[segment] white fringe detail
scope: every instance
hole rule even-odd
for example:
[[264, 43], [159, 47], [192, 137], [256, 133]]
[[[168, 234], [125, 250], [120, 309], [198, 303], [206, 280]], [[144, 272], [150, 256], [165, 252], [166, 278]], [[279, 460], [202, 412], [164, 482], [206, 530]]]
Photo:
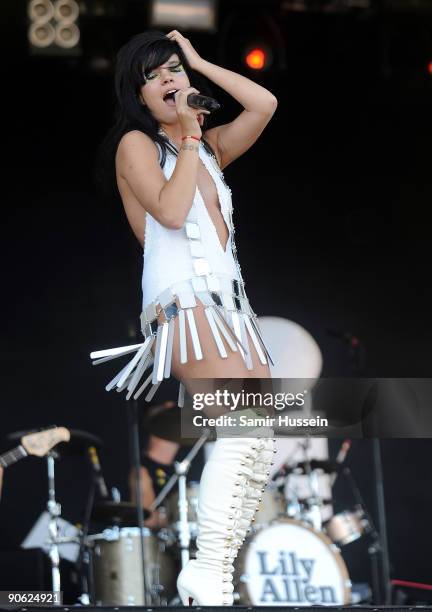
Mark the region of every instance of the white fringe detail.
[[[159, 324], [156, 332], [148, 336], [143, 343], [110, 349], [95, 351], [90, 354], [91, 358], [96, 360], [92, 363], [95, 365], [135, 352], [132, 358], [104, 388], [109, 391], [115, 388], [119, 392], [127, 389], [126, 400], [138, 399], [150, 385], [146, 398], [146, 402], [152, 399], [164, 378], [170, 378], [174, 343], [175, 315], [167, 322]], [[233, 352], [239, 350], [249, 370], [253, 369], [253, 364], [248, 332], [261, 363], [265, 366], [269, 361], [274, 365], [273, 360], [263, 339], [255, 317], [240, 312], [223, 309], [215, 304], [209, 295], [208, 304], [204, 310], [211, 333], [221, 358], [227, 358], [228, 354], [223, 339]], [[200, 360], [204, 357], [193, 310], [191, 307], [178, 309], [180, 363], [188, 363], [186, 320], [190, 333], [195, 360]], [[178, 400], [178, 406], [184, 406], [185, 388], [180, 382]], [[141, 382], [146, 370], [153, 365], [151, 373]], [[154, 358], [151, 350], [155, 342], [156, 344]]]

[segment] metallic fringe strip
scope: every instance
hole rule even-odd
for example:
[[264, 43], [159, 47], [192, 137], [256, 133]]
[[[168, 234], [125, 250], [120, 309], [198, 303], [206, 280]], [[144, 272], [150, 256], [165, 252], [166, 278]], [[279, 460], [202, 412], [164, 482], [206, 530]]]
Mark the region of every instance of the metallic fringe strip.
[[177, 400], [178, 407], [183, 407], [184, 405], [185, 390], [185, 386], [180, 382], [179, 386], [179, 390], [178, 401]]
[[[237, 351], [236, 343], [238, 340], [235, 336], [231, 328], [229, 323], [221, 314], [217, 307], [213, 307], [212, 311], [216, 323], [232, 351]], [[234, 342], [233, 337], [235, 340]]]
[[185, 322], [185, 318], [184, 309], [179, 309], [178, 315], [179, 317], [179, 333], [180, 355], [180, 363], [183, 364], [187, 362], [187, 350], [186, 337]]
[[163, 380], [165, 361], [167, 344], [168, 336], [168, 323], [164, 322], [158, 326], [157, 330], [156, 343], [156, 347], [154, 361], [152, 381], [154, 385]]
[[[116, 387], [118, 392], [128, 389], [126, 399], [129, 400], [135, 392], [134, 399], [138, 398], [152, 382], [151, 387], [145, 399], [150, 402], [159, 387], [162, 380], [170, 377], [171, 371], [175, 324], [175, 314], [168, 321], [158, 325], [157, 332], [147, 337], [143, 343], [139, 344], [92, 352], [90, 356], [94, 361], [93, 366], [136, 351], [134, 356], [108, 384], [105, 388], [109, 391]], [[209, 327], [221, 357], [227, 358], [227, 352], [223, 342], [223, 337], [233, 352], [237, 350], [237, 344], [248, 369], [253, 369], [253, 365], [248, 336], [248, 332], [262, 364], [267, 364], [266, 356], [274, 366], [274, 362], [264, 341], [255, 317], [235, 311], [221, 310], [214, 302], [204, 308]], [[196, 360], [203, 360], [203, 353], [192, 308], [178, 308], [179, 328], [180, 363], [187, 363], [186, 317]], [[178, 400], [178, 406], [184, 406], [185, 386], [180, 382]], [[140, 381], [144, 373], [153, 364], [153, 370], [137, 390]], [[156, 348], [154, 358], [150, 350], [156, 341]]]
[[149, 352], [146, 357], [143, 358], [133, 374], [127, 386], [127, 389], [130, 393], [129, 398], [137, 387], [142, 377], [145, 372], [153, 363], [153, 355]]
[[145, 399], [147, 402], [151, 401], [151, 400], [158, 389], [161, 383], [161, 381], [156, 384], [152, 386], [151, 390], [149, 392], [146, 396]]
[[126, 365], [106, 386], [105, 388], [107, 392], [108, 391], [112, 390], [116, 385], [118, 381], [128, 367], [128, 364], [126, 364]]
[[242, 341], [246, 350], [244, 356], [246, 366], [248, 370], [253, 370], [253, 363], [249, 345], [244, 318], [246, 315], [240, 313], [238, 314]]
[[274, 361], [262, 337], [256, 318], [252, 317], [251, 316], [250, 321], [254, 329], [257, 334], [263, 348], [268, 358], [272, 365], [275, 365]]
[[131, 361], [129, 363], [125, 371], [119, 380], [116, 386], [122, 388], [125, 382], [129, 377], [148, 347], [151, 340], [149, 336], [143, 344]]
[[120, 347], [112, 349], [108, 349], [99, 351], [95, 351], [90, 354], [90, 358], [95, 360], [92, 365], [97, 365], [124, 355], [134, 352], [139, 349], [142, 345], [142, 343], [138, 344], [124, 347]]
[[224, 315], [223, 317], [221, 313], [216, 306], [215, 310], [219, 315], [221, 319], [227, 326], [228, 330], [235, 342], [244, 352], [245, 348], [241, 342], [241, 338], [237, 336], [234, 330], [232, 318], [234, 311], [230, 311], [226, 309], [223, 310]]
[[137, 366], [129, 383], [127, 387], [128, 393], [125, 399], [129, 400], [132, 395], [137, 387], [139, 383], [142, 376], [149, 366], [151, 361], [153, 358], [151, 351], [151, 347], [153, 346], [155, 339], [153, 335], [148, 337], [149, 343], [146, 350]]
[[196, 360], [202, 360], [203, 356], [200, 343], [197, 329], [192, 309], [188, 308], [186, 311], [193, 346]]
[[[232, 311], [230, 313], [232, 321], [232, 326], [238, 341], [242, 342], [241, 330], [240, 326], [239, 315], [237, 311]], [[246, 350], [242, 343], [241, 345], [240, 352], [244, 360], [246, 361], [245, 356]]]
[[133, 374], [134, 373], [130, 373], [128, 377], [127, 377], [124, 382], [120, 387], [118, 382], [116, 391], [119, 392], [120, 392], [127, 388], [132, 378]]
[[247, 329], [254, 345], [262, 365], [266, 365], [268, 363], [266, 358], [263, 352], [257, 337], [254, 330], [249, 316], [244, 314], [244, 321]]
[[[135, 401], [141, 395], [150, 383], [152, 379], [152, 374], [151, 372], [147, 378], [146, 378], [141, 386], [135, 394], [134, 397]], [[129, 393], [126, 399], [129, 399], [131, 395]]]
[[164, 372], [164, 378], [169, 378], [171, 371], [172, 356], [173, 348], [173, 343], [175, 324], [175, 318], [173, 317], [169, 320], [168, 329], [167, 352]]
[[215, 320], [212, 307], [207, 307], [204, 311], [206, 316], [214, 339], [218, 349], [219, 353], [222, 358], [227, 358], [227, 353], [225, 348], [216, 323]]

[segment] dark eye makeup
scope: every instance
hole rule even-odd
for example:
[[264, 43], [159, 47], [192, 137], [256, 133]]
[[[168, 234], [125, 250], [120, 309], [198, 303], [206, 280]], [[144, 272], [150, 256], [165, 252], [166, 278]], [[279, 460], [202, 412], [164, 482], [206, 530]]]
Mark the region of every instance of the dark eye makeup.
[[[177, 72], [183, 71], [183, 67], [181, 61], [180, 61], [176, 64], [172, 65], [169, 67], [170, 71]], [[159, 73], [152, 71], [148, 71], [150, 72], [144, 73], [144, 78], [147, 80], [153, 80]]]

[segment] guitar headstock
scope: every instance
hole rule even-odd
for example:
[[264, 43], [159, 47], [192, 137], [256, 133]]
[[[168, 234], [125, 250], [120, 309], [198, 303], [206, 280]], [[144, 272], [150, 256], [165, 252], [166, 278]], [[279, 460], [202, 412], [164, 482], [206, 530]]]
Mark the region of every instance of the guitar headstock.
[[28, 454], [40, 457], [45, 455], [55, 446], [60, 442], [64, 441], [66, 442], [70, 440], [70, 434], [69, 430], [63, 427], [56, 427], [47, 430], [27, 435], [21, 439], [21, 445], [24, 447]]

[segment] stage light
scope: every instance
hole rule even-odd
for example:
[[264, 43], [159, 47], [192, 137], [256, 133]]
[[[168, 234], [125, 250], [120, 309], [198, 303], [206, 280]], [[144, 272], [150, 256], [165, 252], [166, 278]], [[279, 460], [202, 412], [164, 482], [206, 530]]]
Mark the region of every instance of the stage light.
[[252, 45], [247, 48], [244, 54], [244, 61], [248, 68], [253, 70], [261, 71], [267, 69], [271, 65], [272, 61], [272, 54], [270, 50], [266, 46], [262, 45]]
[[55, 29], [55, 41], [58, 46], [64, 49], [69, 49], [74, 47], [78, 44], [80, 37], [80, 32], [78, 28], [75, 23], [63, 23], [59, 22]]
[[50, 23], [32, 23], [29, 29], [28, 36], [30, 44], [37, 48], [41, 49], [49, 47], [54, 42], [55, 38], [55, 31], [53, 27]]
[[189, 30], [214, 31], [216, 28], [216, 17], [215, 0], [153, 0], [150, 7], [150, 27], [172, 27], [181, 30]]
[[256, 48], [248, 52], [245, 59], [246, 63], [249, 68], [259, 70], [263, 69], [265, 65], [266, 61], [266, 54], [262, 49]]
[[75, 55], [80, 52], [78, 46], [80, 39], [80, 31], [77, 22], [80, 12], [80, 8], [77, 0], [57, 0], [53, 3], [49, 0], [29, 0], [27, 13], [30, 21], [28, 31], [28, 38], [31, 54], [58, 55], [71, 54]]
[[432, 62], [431, 60], [428, 64], [427, 69], [429, 75], [432, 76]]
[[218, 55], [220, 64], [232, 70], [245, 74], [250, 78], [259, 82], [266, 83], [271, 89], [271, 81], [285, 70], [285, 42], [277, 20], [266, 10], [258, 10], [248, 11], [243, 11], [236, 9], [227, 14], [221, 23], [218, 44]]
[[32, 0], [28, 6], [28, 16], [31, 21], [37, 23], [46, 23], [50, 21], [53, 17], [54, 13], [54, 8], [52, 2], [49, 0]]
[[54, 5], [54, 17], [59, 23], [68, 24], [72, 23], [76, 21], [79, 15], [79, 6], [75, 0], [57, 0]]

